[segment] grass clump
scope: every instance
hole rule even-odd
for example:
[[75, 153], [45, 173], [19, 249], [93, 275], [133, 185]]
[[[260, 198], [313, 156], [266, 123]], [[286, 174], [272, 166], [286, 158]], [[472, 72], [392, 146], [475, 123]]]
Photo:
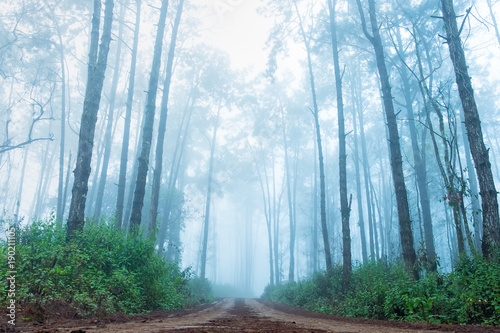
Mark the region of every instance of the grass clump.
[[[118, 313], [130, 314], [147, 312], [153, 310], [170, 310], [191, 305], [201, 299], [196, 293], [205, 291], [194, 290], [190, 288], [191, 273], [189, 269], [181, 270], [177, 263], [167, 262], [164, 257], [155, 250], [154, 242], [116, 230], [110, 224], [87, 225], [82, 233], [76, 235], [70, 243], [66, 242], [66, 231], [49, 222], [36, 222], [28, 226], [17, 230], [16, 259], [16, 304], [20, 304], [25, 320], [39, 320], [48, 315], [58, 315], [66, 317], [85, 317], [107, 315]], [[2, 283], [2, 292], [0, 296], [0, 304], [8, 304], [6, 284]], [[4, 277], [8, 270], [7, 265], [1, 265], [0, 272]], [[3, 263], [7, 261], [7, 251], [3, 250], [1, 255]], [[1, 248], [6, 249], [6, 244], [1, 244]]]
[[351, 282], [347, 290], [342, 290], [342, 267], [336, 267], [329, 274], [318, 273], [309, 280], [275, 286], [267, 286], [262, 297], [270, 300], [308, 309], [314, 311], [343, 316], [388, 320], [401, 320], [415, 322], [496, 325], [500, 325], [500, 264], [487, 261], [480, 256], [462, 258], [456, 263], [454, 271], [450, 273], [429, 273], [415, 281], [402, 265], [388, 263], [384, 261], [375, 261], [362, 265], [353, 271]]

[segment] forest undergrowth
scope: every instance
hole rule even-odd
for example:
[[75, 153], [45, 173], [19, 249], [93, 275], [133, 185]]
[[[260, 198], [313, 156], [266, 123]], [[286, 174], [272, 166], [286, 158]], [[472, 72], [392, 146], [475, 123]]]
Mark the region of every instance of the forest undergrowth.
[[455, 263], [453, 273], [427, 273], [416, 282], [402, 265], [388, 263], [382, 260], [366, 263], [353, 270], [351, 282], [347, 290], [342, 289], [342, 266], [335, 267], [330, 274], [318, 273], [312, 278], [298, 282], [267, 286], [262, 297], [266, 299], [307, 309], [312, 311], [344, 316], [386, 320], [397, 320], [417, 322], [460, 324], [500, 325], [500, 264], [487, 261], [482, 256], [468, 257], [464, 256]]
[[[189, 269], [181, 270], [177, 263], [168, 262], [155, 248], [153, 241], [130, 235], [114, 229], [112, 222], [95, 225], [87, 223], [83, 233], [76, 235], [70, 243], [66, 242], [66, 230], [56, 227], [55, 222], [35, 222], [30, 225], [17, 230], [16, 255], [16, 285], [15, 298], [22, 315], [19, 319], [28, 321], [43, 320], [48, 317], [79, 318], [117, 314], [130, 314], [143, 313], [155, 310], [170, 310], [183, 308], [213, 299], [210, 282], [195, 277]], [[0, 271], [5, 282], [1, 283], [0, 303], [2, 307], [7, 304], [7, 242], [2, 238], [0, 245], [2, 249]]]

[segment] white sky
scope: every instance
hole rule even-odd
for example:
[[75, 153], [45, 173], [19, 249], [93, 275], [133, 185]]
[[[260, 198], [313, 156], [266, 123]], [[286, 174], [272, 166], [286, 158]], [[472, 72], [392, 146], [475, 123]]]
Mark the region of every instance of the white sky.
[[260, 0], [208, 0], [212, 11], [212, 15], [208, 23], [215, 28], [206, 31], [203, 37], [205, 42], [228, 53], [235, 68], [241, 69], [251, 66], [256, 70], [261, 70], [265, 67], [267, 60], [267, 54], [264, 49], [265, 43], [272, 23], [257, 13], [256, 9], [262, 5]]

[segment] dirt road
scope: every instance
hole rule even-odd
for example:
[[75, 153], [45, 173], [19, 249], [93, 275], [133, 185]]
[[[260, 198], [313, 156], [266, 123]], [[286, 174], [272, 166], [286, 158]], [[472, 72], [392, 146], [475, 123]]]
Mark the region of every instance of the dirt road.
[[468, 326], [417, 324], [368, 320], [349, 318], [343, 318], [318, 314], [299, 309], [278, 304], [251, 299], [238, 299], [226, 298], [208, 305], [174, 313], [156, 312], [149, 315], [122, 317], [112, 317], [90, 320], [78, 320], [54, 321], [36, 325], [30, 324], [19, 328], [17, 332], [48, 333], [58, 332], [79, 333], [108, 333], [112, 332], [135, 333], [193, 332], [206, 333], [252, 332], [312, 333], [356, 332], [385, 333], [407, 332], [411, 333], [432, 331], [436, 332], [500, 332], [500, 328]]

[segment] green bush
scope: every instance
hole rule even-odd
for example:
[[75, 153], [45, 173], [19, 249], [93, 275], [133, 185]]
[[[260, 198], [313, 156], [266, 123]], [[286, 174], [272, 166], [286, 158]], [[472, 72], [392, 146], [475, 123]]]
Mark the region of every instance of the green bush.
[[211, 284], [206, 278], [204, 279], [197, 277], [193, 277], [195, 278], [190, 279], [188, 285], [189, 290], [188, 303], [189, 305], [212, 302], [214, 299], [214, 297]]
[[[23, 305], [25, 309], [32, 309], [29, 319], [44, 316], [54, 304], [64, 304], [73, 310], [77, 316], [83, 317], [116, 313], [139, 313], [157, 309], [168, 310], [185, 306], [190, 293], [188, 285], [189, 271], [181, 271], [177, 264], [167, 262], [164, 257], [155, 251], [154, 242], [120, 232], [105, 224], [97, 225], [87, 225], [83, 233], [77, 235], [72, 242], [66, 243], [66, 230], [56, 228], [54, 223], [37, 222], [17, 231], [16, 258], [16, 302]], [[0, 294], [0, 303], [6, 304], [6, 292]], [[3, 277], [7, 272], [7, 265], [2, 265], [0, 269]], [[7, 255], [4, 249], [2, 256]]]
[[278, 302], [306, 308], [314, 311], [347, 316], [381, 319], [441, 323], [500, 325], [500, 266], [498, 262], [490, 262], [479, 256], [473, 258], [463, 257], [458, 261], [452, 273], [428, 273], [415, 282], [412, 277], [401, 264], [389, 264], [383, 261], [372, 261], [359, 267], [353, 271], [348, 290], [343, 290], [341, 286], [342, 278], [341, 267], [337, 267], [330, 275], [317, 274], [309, 280], [276, 286], [267, 286], [262, 297]]

